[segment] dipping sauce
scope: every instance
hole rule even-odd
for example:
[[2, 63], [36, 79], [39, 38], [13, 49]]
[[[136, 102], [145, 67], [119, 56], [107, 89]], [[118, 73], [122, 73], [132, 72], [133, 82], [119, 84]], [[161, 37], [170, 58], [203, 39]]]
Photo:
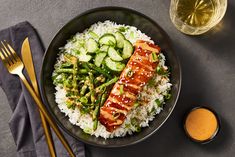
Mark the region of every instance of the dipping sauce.
[[198, 108], [196, 108], [192, 110], [189, 113], [186, 118], [184, 126], [187, 135], [195, 141], [200, 142], [204, 142], [209, 141], [217, 134], [219, 126], [218, 120], [215, 114], [210, 110], [206, 108], [202, 107]]

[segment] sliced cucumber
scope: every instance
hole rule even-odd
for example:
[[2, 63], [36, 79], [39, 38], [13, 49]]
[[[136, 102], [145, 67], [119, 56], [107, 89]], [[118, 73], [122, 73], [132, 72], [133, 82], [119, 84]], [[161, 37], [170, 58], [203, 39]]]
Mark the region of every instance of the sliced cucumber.
[[100, 66], [102, 63], [106, 55], [106, 53], [105, 52], [101, 52], [101, 53], [96, 54], [95, 58], [94, 63], [97, 67], [101, 67]]
[[80, 47], [79, 52], [79, 54], [86, 54], [87, 52], [85, 48], [84, 47]]
[[100, 47], [100, 51], [107, 52], [108, 52], [109, 45], [108, 47], [108, 45], [104, 45]]
[[83, 62], [87, 62], [91, 60], [92, 56], [90, 55], [84, 54], [80, 54], [78, 55], [79, 61]]
[[94, 53], [98, 50], [98, 44], [93, 38], [89, 38], [86, 42], [85, 46], [87, 51], [87, 52]]
[[79, 61], [86, 62], [90, 61], [92, 57], [93, 56], [88, 55], [86, 50], [84, 49], [86, 48], [81, 47], [79, 50], [80, 54], [79, 52], [78, 57]]
[[131, 57], [131, 56], [133, 52], [133, 47], [131, 43], [129, 42], [131, 41], [125, 40], [124, 39], [124, 43], [122, 57], [123, 59], [127, 59], [127, 58]]
[[108, 50], [108, 54], [111, 59], [115, 61], [122, 61], [123, 59], [119, 53], [117, 53], [119, 52], [115, 50], [113, 46], [112, 48], [111, 45]]
[[117, 43], [117, 47], [119, 48], [123, 48], [124, 44], [125, 37], [124, 36], [121, 32], [115, 32], [115, 35], [114, 33]]
[[99, 41], [98, 41], [100, 45], [106, 45], [115, 46], [116, 44], [116, 40], [114, 35], [107, 33], [105, 34], [104, 35], [100, 37]]
[[114, 71], [116, 71], [120, 72], [121, 71], [125, 68], [125, 64], [120, 62], [114, 61], [109, 57], [106, 57], [105, 59], [105, 63], [108, 68]]

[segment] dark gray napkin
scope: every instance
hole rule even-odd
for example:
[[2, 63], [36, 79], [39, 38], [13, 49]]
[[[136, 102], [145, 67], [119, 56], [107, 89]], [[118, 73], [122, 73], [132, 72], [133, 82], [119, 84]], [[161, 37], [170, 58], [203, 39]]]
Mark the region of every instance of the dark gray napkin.
[[[38, 110], [34, 102], [26, 89], [22, 83], [17, 76], [9, 74], [7, 70], [0, 60], [0, 85], [4, 91], [6, 95], [13, 113], [9, 123], [10, 128], [17, 147], [17, 157], [50, 157], [42, 126]], [[38, 82], [39, 82], [40, 68], [41, 68], [43, 53], [44, 53], [42, 45], [38, 36], [34, 28], [27, 22], [23, 22], [8, 28], [4, 30], [0, 31], [0, 41], [5, 40], [10, 43], [19, 55], [20, 55], [22, 43], [25, 38], [29, 37], [34, 64]], [[84, 145], [65, 133], [63, 132], [65, 136], [77, 157], [84, 157], [85, 155]], [[54, 143], [56, 151], [58, 157], [65, 157], [69, 156], [63, 146], [53, 132]], [[24, 74], [26, 74], [25, 71], [24, 69]]]

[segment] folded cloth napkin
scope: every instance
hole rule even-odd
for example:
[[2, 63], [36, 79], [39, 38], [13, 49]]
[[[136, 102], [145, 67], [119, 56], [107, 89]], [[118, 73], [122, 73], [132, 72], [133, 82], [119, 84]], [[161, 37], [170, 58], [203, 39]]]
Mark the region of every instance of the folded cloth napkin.
[[[17, 147], [17, 157], [48, 157], [50, 156], [44, 134], [38, 110], [35, 103], [23, 84], [17, 76], [9, 74], [6, 68], [4, 67], [2, 62], [0, 60], [0, 85], [4, 91], [7, 97], [8, 101], [13, 113], [11, 118], [9, 122], [10, 129]], [[37, 75], [37, 80], [39, 80], [40, 69], [42, 64], [42, 59], [44, 51], [42, 45], [38, 36], [34, 28], [27, 22], [23, 22], [8, 28], [4, 30], [0, 31], [0, 41], [5, 40], [10, 43], [19, 55], [20, 55], [22, 43], [25, 38], [29, 37], [36, 75]], [[63, 132], [65, 136], [77, 157], [84, 157], [85, 155], [84, 145], [65, 133]], [[56, 153], [58, 157], [65, 157], [69, 156], [67, 152], [52, 130], [53, 136], [53, 140], [55, 145]], [[25, 71], [24, 69], [24, 74], [26, 74]]]

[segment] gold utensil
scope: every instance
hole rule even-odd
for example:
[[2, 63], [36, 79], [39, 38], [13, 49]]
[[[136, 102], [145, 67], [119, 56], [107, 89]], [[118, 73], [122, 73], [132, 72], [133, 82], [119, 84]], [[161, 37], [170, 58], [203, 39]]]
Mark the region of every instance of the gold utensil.
[[75, 156], [67, 141], [64, 137], [63, 135], [56, 124], [55, 123], [43, 104], [41, 100], [34, 91], [33, 89], [28, 82], [22, 72], [24, 65], [23, 63], [14, 50], [9, 44], [5, 42], [1, 42], [2, 46], [0, 50], [0, 57], [4, 65], [11, 74], [13, 74], [18, 75], [23, 82], [26, 87], [36, 103], [40, 110], [44, 115], [47, 121], [54, 131], [68, 152], [71, 157], [75, 157]]
[[[21, 53], [22, 57], [22, 60], [25, 66], [25, 68], [31, 81], [31, 83], [37, 96], [40, 97], [37, 81], [34, 68], [34, 64], [33, 63], [31, 51], [29, 43], [28, 36], [24, 41], [22, 45]], [[42, 112], [39, 110], [40, 115], [42, 124], [44, 131], [50, 154], [51, 157], [56, 157], [56, 154], [53, 141], [52, 138], [50, 127], [49, 127], [47, 122]]]

